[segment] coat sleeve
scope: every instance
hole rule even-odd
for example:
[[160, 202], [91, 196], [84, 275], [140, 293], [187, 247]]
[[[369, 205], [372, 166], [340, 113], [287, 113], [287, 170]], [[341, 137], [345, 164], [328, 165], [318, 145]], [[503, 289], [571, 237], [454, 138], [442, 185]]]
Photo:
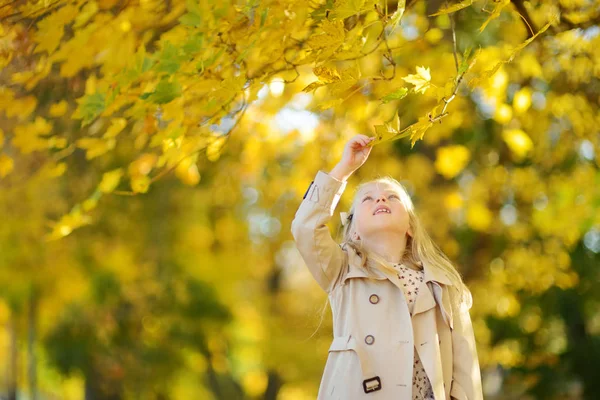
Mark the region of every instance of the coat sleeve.
[[[483, 400], [483, 394], [480, 369], [471, 317], [469, 311], [471, 307], [472, 300], [469, 300], [469, 305], [463, 303], [454, 315], [454, 328], [452, 332], [453, 364], [453, 379], [450, 392], [451, 398], [458, 400]], [[471, 298], [471, 293], [467, 295]]]
[[332, 238], [326, 223], [331, 220], [335, 209], [346, 186], [346, 181], [340, 181], [326, 173], [319, 170], [307, 190], [291, 224], [291, 231], [298, 249], [310, 272], [320, 287], [328, 293], [332, 290], [335, 282], [340, 273], [347, 254]]

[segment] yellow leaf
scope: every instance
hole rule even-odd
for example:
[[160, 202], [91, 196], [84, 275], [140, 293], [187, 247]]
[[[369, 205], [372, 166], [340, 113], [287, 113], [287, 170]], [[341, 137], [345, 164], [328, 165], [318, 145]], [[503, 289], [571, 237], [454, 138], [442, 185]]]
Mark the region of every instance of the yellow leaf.
[[56, 222], [53, 226], [52, 232], [47, 236], [46, 235], [46, 240], [54, 240], [59, 239], [68, 235], [75, 229], [81, 226], [91, 224], [92, 220], [90, 216], [85, 214], [82, 214], [80, 210], [74, 209], [68, 214], [63, 216], [60, 220]]
[[376, 134], [375, 138], [369, 145], [373, 146], [384, 142], [397, 140], [405, 137], [410, 136], [411, 140], [411, 149], [417, 141], [423, 138], [424, 134], [433, 124], [429, 118], [429, 114], [433, 117], [437, 116], [438, 111], [443, 105], [438, 103], [427, 116], [420, 117], [418, 121], [404, 129], [399, 130], [400, 121], [398, 115], [397, 118], [396, 124], [399, 128], [394, 128], [391, 124], [379, 125], [375, 125]]
[[151, 171], [156, 165], [158, 160], [158, 155], [151, 153], [146, 153], [141, 155], [134, 161], [129, 165], [128, 169], [128, 173], [133, 176], [134, 175], [148, 175]]
[[48, 177], [54, 178], [60, 176], [62, 176], [66, 170], [67, 165], [63, 162], [61, 162], [51, 166], [50, 167], [47, 172]]
[[86, 157], [89, 160], [104, 154], [115, 148], [116, 142], [117, 141], [113, 138], [106, 139], [98, 138], [83, 138], [76, 141], [77, 147], [79, 147], [87, 150]]
[[49, 114], [53, 117], [58, 117], [63, 116], [66, 112], [68, 107], [68, 103], [64, 100], [61, 100], [60, 102], [52, 104], [49, 109]]
[[441, 101], [444, 96], [447, 100], [448, 99], [452, 96], [454, 89], [455, 84], [454, 79], [455, 78], [450, 78], [447, 82], [443, 87], [437, 87], [435, 91], [436, 99], [437, 101]]
[[96, 2], [92, 0], [93, 1], [87, 1], [85, 5], [78, 14], [73, 25], [73, 28], [78, 28], [84, 25], [96, 14], [98, 10], [98, 6]]
[[14, 128], [14, 136], [11, 143], [16, 147], [20, 149], [22, 153], [26, 154], [34, 151], [46, 149], [53, 146], [51, 142], [47, 139], [40, 136], [50, 133], [52, 129], [52, 124], [45, 120], [44, 118], [37, 116], [34, 122], [26, 125], [19, 125]]
[[178, 178], [184, 183], [190, 186], [194, 186], [198, 184], [200, 180], [200, 175], [199, 171], [195, 162], [188, 162], [182, 161], [176, 168], [175, 173]]
[[442, 8], [437, 12], [433, 14], [428, 15], [430, 16], [435, 16], [452, 13], [455, 12], [472, 5], [474, 1], [475, 0], [465, 0], [461, 2], [447, 7]]
[[118, 135], [125, 127], [127, 123], [127, 119], [121, 117], [119, 118], [115, 118], [111, 119], [111, 125], [103, 136], [105, 138], [112, 138]]
[[84, 210], [85, 211], [89, 211], [97, 206], [98, 200], [97, 198], [88, 198], [82, 202], [82, 207]]
[[520, 50], [521, 50], [525, 47], [539, 35], [548, 29], [554, 21], [554, 16], [552, 21], [548, 23], [543, 27], [534, 35], [513, 49], [509, 58], [505, 60], [499, 62], [492, 68], [481, 73], [480, 76], [476, 76], [467, 83], [472, 88], [473, 88], [493, 76], [502, 65], [511, 62]]
[[459, 191], [455, 191], [448, 193], [444, 198], [444, 203], [446, 207], [447, 208], [451, 210], [458, 210], [463, 204], [463, 199]]
[[[357, 65], [352, 65], [354, 66], [338, 71], [337, 69], [324, 66], [318, 66], [313, 69], [313, 73], [319, 78], [319, 81], [313, 82], [303, 89], [303, 91], [308, 92], [315, 90], [320, 87], [327, 86], [331, 95], [335, 97], [341, 96], [344, 92], [354, 85], [360, 77], [360, 71]], [[333, 105], [339, 104], [336, 100], [332, 100], [326, 108], [330, 108]]]
[[337, 19], [343, 19], [357, 14], [361, 12], [363, 8], [365, 0], [336, 0], [333, 9], [330, 13], [330, 19], [334, 20]]
[[425, 132], [432, 126], [433, 126], [433, 122], [429, 121], [429, 117], [420, 117], [418, 122], [414, 124], [410, 127], [409, 131], [411, 138], [411, 148], [413, 147], [417, 140], [422, 140]]
[[504, 7], [511, 3], [511, 1], [509, 0], [501, 0], [496, 3], [496, 4], [493, 11], [492, 11], [490, 15], [482, 25], [479, 29], [480, 34], [485, 28], [490, 21], [498, 17]]
[[313, 69], [313, 73], [318, 77], [320, 81], [326, 84], [342, 80], [339, 73], [336, 68], [332, 68], [324, 66], [318, 66]]
[[322, 50], [319, 55], [320, 59], [326, 59], [332, 54], [344, 43], [345, 35], [345, 31], [343, 23], [343, 20], [337, 19], [339, 20], [331, 21], [325, 18], [320, 27], [322, 29], [323, 33], [310, 36], [307, 42], [310, 47], [316, 50]]
[[398, 3], [396, 11], [392, 15], [390, 19], [390, 34], [393, 32], [400, 22], [405, 10], [406, 4], [406, 0], [399, 0]]
[[507, 104], [500, 104], [496, 109], [493, 117], [495, 121], [496, 121], [501, 124], [506, 124], [512, 120], [513, 115], [511, 106]]
[[435, 169], [448, 180], [458, 175], [465, 167], [467, 165], [470, 158], [470, 153], [468, 148], [462, 145], [452, 145], [438, 148], [436, 154]]
[[148, 176], [144, 175], [137, 175], [132, 177], [130, 182], [132, 190], [137, 193], [145, 193], [148, 191], [150, 183], [150, 179]]
[[519, 160], [525, 157], [533, 147], [533, 143], [530, 138], [525, 132], [520, 129], [511, 129], [505, 130], [502, 134], [503, 140], [505, 141], [512, 152]]
[[36, 96], [26, 96], [18, 98], [14, 98], [14, 93], [9, 89], [0, 88], [0, 109], [2, 109], [7, 117], [17, 117], [21, 120], [26, 120], [35, 109], [38, 103]]
[[315, 90], [320, 87], [325, 86], [325, 83], [319, 82], [320, 81], [315, 81], [303, 88], [302, 91], [308, 93]]
[[431, 77], [429, 68], [421, 67], [417, 66], [416, 68], [417, 74], [412, 74], [402, 77], [403, 80], [416, 86], [413, 91], [423, 93], [429, 88], [430, 84]]
[[529, 109], [531, 105], [531, 95], [532, 95], [530, 87], [524, 87], [515, 93], [513, 100], [513, 106], [514, 110], [518, 113], [523, 113]]
[[220, 137], [211, 138], [212, 140], [208, 145], [206, 149], [206, 156], [209, 161], [213, 162], [217, 161], [220, 157], [222, 150], [223, 146], [227, 139], [223, 136], [218, 136]]
[[6, 176], [12, 171], [14, 167], [14, 163], [13, 159], [8, 156], [4, 154], [0, 154], [0, 177], [3, 177], [2, 178]]
[[56, 50], [64, 34], [64, 27], [71, 22], [78, 12], [77, 8], [71, 4], [67, 4], [55, 12], [54, 12], [42, 19], [36, 24], [37, 30], [34, 34], [34, 41], [38, 44], [33, 52], [35, 53], [46, 51], [51, 54]]
[[493, 220], [493, 215], [490, 211], [486, 206], [486, 205], [480, 202], [474, 202], [468, 206], [466, 220], [468, 225], [473, 229], [479, 231], [486, 231], [490, 226]]
[[333, 99], [321, 103], [319, 104], [315, 107], [313, 107], [313, 110], [318, 111], [323, 111], [323, 110], [331, 108], [341, 104], [344, 100], [342, 99]]
[[444, 33], [441, 29], [433, 27], [426, 32], [425, 33], [425, 38], [429, 43], [436, 44], [444, 37]]
[[218, 99], [226, 100], [227, 101], [243, 90], [243, 88], [247, 81], [245, 74], [241, 74], [236, 77], [231, 77], [224, 80], [220, 83], [220, 87], [213, 91], [210, 95]]
[[109, 193], [113, 192], [118, 185], [120, 181], [123, 174], [122, 168], [118, 168], [111, 171], [107, 172], [103, 174], [101, 182], [98, 187], [102, 193]]
[[66, 170], [66, 163], [60, 162], [49, 161], [42, 166], [39, 171], [37, 175], [39, 177], [52, 179], [63, 175]]

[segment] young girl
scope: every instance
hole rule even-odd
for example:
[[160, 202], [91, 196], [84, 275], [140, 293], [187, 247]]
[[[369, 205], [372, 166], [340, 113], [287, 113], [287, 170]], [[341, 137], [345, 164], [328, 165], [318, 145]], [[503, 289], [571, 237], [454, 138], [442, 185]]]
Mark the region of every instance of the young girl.
[[342, 213], [343, 241], [340, 245], [333, 240], [326, 224], [331, 218], [350, 177], [367, 159], [372, 148], [368, 145], [372, 139], [364, 135], [356, 135], [346, 143], [341, 161], [328, 173], [319, 171], [307, 190], [292, 223], [291, 230], [299, 251], [312, 275], [321, 288], [327, 292], [333, 315], [333, 336], [318, 394], [318, 400], [332, 399], [349, 400], [361, 399], [396, 400], [422, 399], [427, 400], [483, 400], [480, 371], [470, 313], [473, 297], [450, 261], [433, 242], [420, 222], [409, 196], [403, 186], [393, 178], [380, 178], [358, 185], [349, 213]]

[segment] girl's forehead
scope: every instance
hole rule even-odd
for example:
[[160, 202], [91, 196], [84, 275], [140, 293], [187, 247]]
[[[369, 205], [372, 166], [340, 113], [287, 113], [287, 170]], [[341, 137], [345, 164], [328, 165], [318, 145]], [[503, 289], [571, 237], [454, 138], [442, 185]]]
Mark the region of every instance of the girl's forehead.
[[359, 190], [358, 196], [363, 195], [370, 193], [387, 192], [391, 192], [398, 193], [398, 189], [393, 185], [383, 182], [377, 182], [375, 183], [371, 183], [367, 184]]

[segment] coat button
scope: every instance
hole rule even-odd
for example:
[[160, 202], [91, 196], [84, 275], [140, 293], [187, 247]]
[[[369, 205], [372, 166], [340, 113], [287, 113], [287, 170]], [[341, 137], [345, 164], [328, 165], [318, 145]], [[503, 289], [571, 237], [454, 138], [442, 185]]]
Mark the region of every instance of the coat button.
[[369, 301], [373, 304], [377, 304], [379, 301], [379, 296], [375, 294], [373, 294], [369, 297]]
[[373, 344], [375, 339], [374, 340], [374, 336], [370, 335], [367, 335], [365, 338], [365, 343], [369, 345], [372, 345]]

